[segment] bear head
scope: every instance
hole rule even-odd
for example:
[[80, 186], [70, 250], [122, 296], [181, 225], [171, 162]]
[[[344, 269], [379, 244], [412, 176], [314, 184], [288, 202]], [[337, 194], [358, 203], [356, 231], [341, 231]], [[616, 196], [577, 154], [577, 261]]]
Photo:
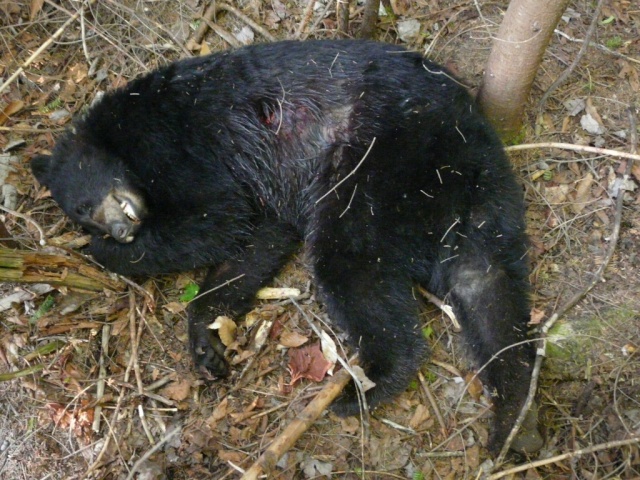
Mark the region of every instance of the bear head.
[[128, 170], [123, 162], [109, 153], [82, 141], [72, 131], [58, 142], [52, 155], [42, 155], [34, 157], [31, 161], [31, 168], [39, 183], [50, 188], [52, 195], [67, 215], [91, 233], [98, 235], [108, 235], [120, 243], [128, 243], [132, 242], [143, 223], [147, 214], [146, 202], [134, 174]]

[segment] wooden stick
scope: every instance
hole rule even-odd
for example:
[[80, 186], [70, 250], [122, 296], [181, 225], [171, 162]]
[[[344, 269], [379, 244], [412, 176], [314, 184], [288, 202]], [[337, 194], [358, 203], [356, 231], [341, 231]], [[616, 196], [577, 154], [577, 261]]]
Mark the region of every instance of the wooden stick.
[[488, 476], [488, 480], [496, 480], [519, 472], [538, 467], [559, 462], [566, 459], [575, 458], [584, 455], [607, 449], [618, 449], [623, 446], [636, 444], [640, 444], [640, 436], [636, 436], [622, 440], [608, 442], [577, 450], [548, 458], [526, 463]]
[[544, 142], [546, 143], [524, 144], [505, 147], [505, 151], [509, 152], [528, 149], [552, 148], [570, 150], [574, 151], [599, 154], [640, 161], [640, 155], [602, 148], [565, 143], [557, 142]]
[[283, 454], [289, 450], [301, 436], [315, 421], [319, 416], [344, 388], [351, 378], [350, 374], [344, 368], [335, 374], [326, 385], [298, 416], [269, 446], [253, 465], [242, 475], [242, 480], [257, 480], [262, 472], [268, 473], [274, 469], [276, 464]]

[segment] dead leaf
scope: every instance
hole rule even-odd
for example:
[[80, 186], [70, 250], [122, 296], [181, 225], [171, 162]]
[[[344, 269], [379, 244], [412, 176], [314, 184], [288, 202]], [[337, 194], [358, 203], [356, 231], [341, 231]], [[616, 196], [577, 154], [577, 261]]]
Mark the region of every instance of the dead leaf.
[[631, 174], [635, 177], [638, 182], [640, 182], [640, 164], [636, 163], [634, 163], [631, 170]]
[[179, 402], [185, 400], [189, 395], [192, 386], [192, 382], [188, 379], [183, 379], [172, 382], [161, 390], [161, 394], [166, 397]]
[[280, 338], [279, 344], [284, 347], [289, 348], [295, 348], [299, 347], [308, 341], [308, 337], [302, 335], [296, 332], [284, 332]]
[[179, 302], [171, 302], [164, 305], [163, 304], [163, 308], [171, 313], [176, 314], [185, 311], [186, 307], [186, 304]]
[[580, 122], [582, 128], [592, 135], [600, 135], [606, 132], [606, 127], [605, 129], [604, 123], [596, 108], [593, 104], [591, 98], [589, 97], [586, 102], [585, 109], [585, 115], [582, 116]]
[[324, 331], [321, 331], [321, 341], [322, 351], [324, 356], [332, 365], [332, 366], [327, 373], [330, 375], [333, 375], [333, 370], [338, 360], [338, 356], [337, 349], [336, 345], [332, 338]]
[[552, 205], [557, 205], [565, 203], [567, 199], [567, 195], [569, 190], [569, 186], [565, 184], [555, 186], [549, 186], [545, 187], [544, 192], [544, 196], [547, 202]]
[[218, 458], [223, 461], [228, 462], [232, 462], [237, 465], [241, 465], [246, 458], [246, 455], [240, 452], [227, 450], [218, 450]]
[[411, 6], [411, 0], [391, 0], [391, 6], [394, 14], [399, 15], [406, 15], [409, 10]]
[[228, 347], [235, 341], [236, 337], [237, 326], [235, 322], [230, 318], [226, 316], [218, 316], [212, 324], [207, 327], [213, 330], [218, 330], [218, 333], [223, 344]]
[[622, 67], [618, 75], [619, 78], [626, 78], [634, 91], [636, 92], [640, 92], [640, 80], [639, 75], [637, 69], [632, 66], [628, 61], [621, 59], [616, 62]]
[[532, 308], [530, 314], [530, 318], [529, 325], [536, 325], [540, 324], [545, 315], [544, 311], [536, 308]]
[[340, 418], [341, 431], [346, 434], [355, 434], [359, 430], [360, 426], [360, 422], [358, 418], [354, 417], [348, 417], [344, 418]]
[[218, 422], [224, 418], [228, 415], [228, 397], [225, 397], [216, 407], [210, 416], [206, 421], [207, 425], [211, 428], [214, 429]]
[[467, 385], [467, 390], [470, 396], [475, 400], [479, 400], [483, 392], [483, 385], [481, 381], [478, 376], [473, 373], [468, 373], [465, 377], [465, 382]]
[[32, 22], [42, 8], [44, 3], [44, 0], [32, 0], [31, 2], [30, 11], [30, 15], [29, 17]]
[[74, 65], [69, 69], [69, 74], [74, 83], [78, 84], [87, 78], [88, 74], [88, 66], [84, 63], [78, 63]]
[[352, 371], [355, 375], [362, 385], [363, 389], [365, 392], [375, 387], [376, 386], [375, 382], [374, 382], [367, 377], [362, 367], [357, 365], [351, 367]]
[[326, 360], [320, 349], [320, 343], [316, 343], [302, 348], [292, 349], [289, 350], [289, 361], [288, 368], [291, 375], [291, 379], [290, 384], [293, 385], [302, 378], [307, 378], [313, 381], [318, 382], [322, 381], [332, 364]]
[[580, 214], [587, 204], [590, 199], [590, 195], [591, 187], [593, 183], [593, 176], [590, 172], [585, 177], [578, 181], [576, 185], [576, 192], [574, 200], [571, 204], [571, 208], [575, 214]]
[[0, 125], [4, 125], [10, 116], [20, 111], [24, 106], [24, 102], [21, 100], [14, 100], [7, 105], [0, 113]]
[[94, 417], [94, 408], [83, 408], [89, 403], [83, 399], [82, 406], [70, 407], [59, 403], [51, 402], [45, 405], [49, 410], [50, 415], [57, 428], [66, 429], [73, 431], [77, 438], [86, 444], [91, 443], [92, 433], [91, 429]]
[[418, 430], [426, 422], [430, 419], [430, 414], [429, 410], [426, 406], [422, 404], [418, 404], [414, 413], [408, 425], [411, 429]]

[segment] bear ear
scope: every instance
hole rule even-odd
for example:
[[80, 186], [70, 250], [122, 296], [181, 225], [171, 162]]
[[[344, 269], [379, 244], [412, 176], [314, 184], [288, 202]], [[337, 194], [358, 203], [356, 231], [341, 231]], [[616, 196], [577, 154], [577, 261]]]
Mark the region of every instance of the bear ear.
[[50, 180], [51, 170], [52, 157], [49, 155], [39, 155], [32, 158], [30, 163], [31, 169], [34, 175], [38, 181], [41, 185], [48, 185]]

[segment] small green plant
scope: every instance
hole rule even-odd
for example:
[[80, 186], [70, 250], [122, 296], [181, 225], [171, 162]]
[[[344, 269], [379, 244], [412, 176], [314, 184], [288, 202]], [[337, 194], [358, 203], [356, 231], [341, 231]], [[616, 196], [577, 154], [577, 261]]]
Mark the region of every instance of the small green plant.
[[50, 102], [39, 109], [39, 113], [43, 114], [47, 114], [60, 108], [63, 104], [63, 100], [59, 97]]
[[606, 47], [612, 50], [615, 50], [619, 48], [623, 45], [623, 41], [621, 37], [619, 36], [615, 36], [606, 40], [605, 43]]
[[427, 327], [422, 328], [422, 334], [425, 339], [429, 339], [433, 334], [434, 332], [431, 326], [427, 326]]
[[429, 383], [434, 383], [437, 379], [437, 375], [434, 373], [428, 370], [426, 371], [423, 370], [422, 372], [426, 382]]
[[48, 295], [37, 310], [34, 313], [31, 317], [30, 322], [32, 324], [34, 324], [54, 306], [55, 302], [54, 297], [50, 295]]

